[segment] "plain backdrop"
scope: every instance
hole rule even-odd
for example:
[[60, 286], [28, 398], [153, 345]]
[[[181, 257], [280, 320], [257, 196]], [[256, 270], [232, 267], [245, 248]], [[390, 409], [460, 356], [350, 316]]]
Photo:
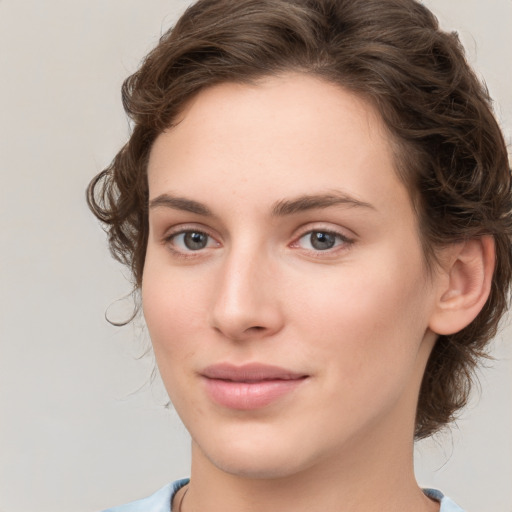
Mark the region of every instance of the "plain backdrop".
[[[153, 361], [142, 322], [121, 329], [110, 326], [104, 319], [105, 309], [120, 317], [130, 311], [130, 300], [119, 300], [131, 290], [124, 270], [109, 257], [104, 235], [85, 205], [83, 193], [90, 178], [107, 164], [128, 135], [128, 125], [121, 107], [119, 90], [123, 79], [137, 68], [138, 63], [189, 2], [174, 0], [0, 0], [0, 367], [0, 512], [90, 512], [147, 495], [167, 482], [188, 474], [188, 437], [173, 411], [165, 408], [166, 398], [158, 379], [150, 383]], [[496, 360], [480, 373], [481, 389], [455, 428], [449, 433], [417, 446], [417, 476], [421, 485], [439, 487], [470, 512], [512, 512], [512, 329], [504, 330], [493, 347]], [[512, 129], [512, 31], [512, 0], [428, 0], [445, 28], [458, 30], [474, 67], [485, 77], [496, 104], [496, 111], [510, 144]]]

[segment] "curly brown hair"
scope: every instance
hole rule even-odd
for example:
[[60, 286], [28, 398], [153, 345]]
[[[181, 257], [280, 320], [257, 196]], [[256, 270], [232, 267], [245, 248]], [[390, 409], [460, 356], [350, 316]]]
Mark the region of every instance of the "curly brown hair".
[[467, 403], [476, 364], [486, 354], [488, 342], [495, 334], [499, 321], [507, 307], [512, 272], [511, 249], [511, 178], [505, 142], [492, 112], [489, 94], [466, 62], [457, 34], [442, 32], [434, 15], [418, 1], [406, 0], [200, 0], [185, 12], [173, 29], [164, 34], [137, 71], [125, 81], [122, 90], [124, 108], [135, 124], [128, 143], [119, 151], [110, 166], [93, 179], [88, 188], [88, 205], [105, 227], [113, 256], [131, 268], [136, 289], [141, 286], [148, 232], [148, 192], [146, 170], [149, 154], [156, 137], [172, 124], [189, 99], [207, 87], [224, 82], [252, 83], [258, 79], [288, 71], [302, 72], [327, 80], [357, 94], [377, 107], [394, 141], [397, 174], [408, 188], [417, 213], [426, 262], [431, 266], [438, 247], [487, 234], [495, 237], [496, 263], [490, 296], [477, 318], [460, 333], [439, 337], [428, 362], [420, 392], [416, 418], [416, 438], [427, 437], [455, 418], [455, 413]]

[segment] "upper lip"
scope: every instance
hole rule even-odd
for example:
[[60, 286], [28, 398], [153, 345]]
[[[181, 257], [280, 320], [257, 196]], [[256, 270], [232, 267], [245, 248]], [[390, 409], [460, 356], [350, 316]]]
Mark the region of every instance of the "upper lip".
[[227, 363], [221, 363], [206, 367], [200, 374], [206, 378], [240, 382], [257, 382], [267, 380], [292, 380], [301, 379], [307, 377], [305, 373], [300, 373], [277, 366], [258, 363], [251, 363], [238, 366]]

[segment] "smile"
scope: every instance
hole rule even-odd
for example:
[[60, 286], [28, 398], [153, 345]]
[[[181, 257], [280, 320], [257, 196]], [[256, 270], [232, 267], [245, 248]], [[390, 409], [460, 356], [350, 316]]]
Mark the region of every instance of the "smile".
[[201, 373], [205, 386], [206, 392], [210, 399], [217, 404], [227, 408], [241, 410], [251, 410], [266, 407], [293, 391], [307, 379], [308, 375], [296, 373], [279, 367], [259, 364], [250, 364], [242, 366], [235, 366], [227, 364], [221, 364], [208, 367]]

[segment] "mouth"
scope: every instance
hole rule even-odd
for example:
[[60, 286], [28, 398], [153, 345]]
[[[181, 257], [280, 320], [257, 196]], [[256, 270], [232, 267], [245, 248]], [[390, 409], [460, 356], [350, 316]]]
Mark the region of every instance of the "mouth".
[[308, 374], [299, 373], [275, 366], [256, 363], [239, 366], [224, 363], [207, 367], [201, 373], [208, 397], [218, 405], [231, 409], [244, 410], [251, 410], [265, 407], [275, 402], [294, 391], [308, 379]]

